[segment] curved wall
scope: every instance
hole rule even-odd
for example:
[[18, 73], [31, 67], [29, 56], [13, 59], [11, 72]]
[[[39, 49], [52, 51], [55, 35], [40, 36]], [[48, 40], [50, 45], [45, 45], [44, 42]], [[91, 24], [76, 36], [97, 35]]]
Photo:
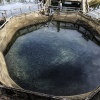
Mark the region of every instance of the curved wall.
[[23, 34], [24, 34], [30, 31], [34, 30], [35, 29], [31, 26], [33, 26], [40, 23], [46, 22], [48, 21], [48, 17], [46, 16], [41, 15], [38, 13], [28, 13], [30, 14], [25, 14], [13, 17], [0, 31], [0, 59], [1, 57], [0, 62], [0, 82], [4, 85], [9, 87], [20, 88], [9, 76], [7, 69], [7, 65], [6, 64], [2, 53], [5, 51], [8, 45], [11, 41], [16, 32], [20, 29], [27, 26], [32, 25], [26, 30], [27, 29], [22, 29], [24, 30], [20, 31], [20, 35]]
[[[19, 34], [24, 34], [35, 29], [32, 27], [37, 24], [46, 22], [48, 21], [48, 17], [44, 15], [42, 15], [35, 13], [28, 13], [30, 14], [25, 14], [18, 16], [13, 17], [4, 27], [1, 31], [0, 29], [0, 58], [1, 56], [0, 65], [0, 82], [4, 85], [8, 87], [19, 88], [20, 88], [9, 76], [7, 69], [7, 67], [2, 53], [5, 51], [8, 45], [11, 41], [13, 37], [18, 30], [20, 30], [20, 31]], [[54, 14], [53, 16], [53, 20], [55, 21], [59, 21], [64, 22], [73, 23], [77, 25], [78, 23], [78, 25], [83, 27], [86, 28], [91, 31], [94, 37], [97, 36], [99, 39], [100, 35], [100, 22], [95, 19], [90, 18], [89, 16], [85, 16], [84, 14], [78, 13], [66, 13], [68, 14], [63, 13], [61, 14]], [[87, 94], [79, 95], [75, 96], [67, 97], [67, 99], [72, 100], [85, 100], [85, 99], [89, 94], [88, 92]], [[31, 26], [29, 27], [27, 29], [27, 26]], [[24, 29], [21, 28], [25, 27]], [[23, 29], [21, 30], [19, 29]], [[64, 100], [66, 100], [65, 98]], [[83, 22], [85, 23], [82, 23]]]

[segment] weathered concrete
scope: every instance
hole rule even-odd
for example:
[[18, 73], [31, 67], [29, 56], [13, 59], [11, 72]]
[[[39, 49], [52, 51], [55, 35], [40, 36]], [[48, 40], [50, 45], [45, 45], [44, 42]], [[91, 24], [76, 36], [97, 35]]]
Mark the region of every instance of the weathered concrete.
[[5, 62], [3, 54], [0, 52], [0, 82], [4, 85], [10, 87], [20, 88], [10, 77], [8, 73], [7, 67]]
[[19, 37], [28, 33], [33, 32], [33, 31], [38, 29], [42, 27], [44, 24], [45, 26], [45, 22], [42, 22], [42, 24], [40, 23], [41, 24], [35, 23], [37, 24], [27, 26], [20, 29], [16, 31], [10, 41], [7, 45], [4, 51], [3, 52], [4, 55], [6, 55], [8, 51], [9, 51], [11, 47], [18, 37]]
[[[34, 92], [20, 89], [16, 89], [7, 87], [0, 86], [0, 100], [63, 100], [63, 99], [59, 97], [60, 98], [56, 97], [52, 96], [53, 95], [48, 95], [41, 93]], [[67, 98], [66, 100], [68, 100]]]
[[6, 48], [8, 43], [9, 43], [16, 32], [18, 30], [22, 28], [30, 25], [34, 25], [40, 23], [47, 22], [48, 21], [48, 17], [43, 15], [39, 15], [36, 13], [28, 13], [30, 14], [25, 14], [14, 17], [10, 20], [10, 23], [9, 21], [1, 31], [0, 29], [0, 51], [2, 51], [3, 52]]
[[93, 36], [94, 37], [98, 37], [98, 41], [100, 37], [100, 21], [96, 19], [93, 19], [89, 16], [82, 14], [84, 13], [77, 12], [75, 13], [60, 13], [54, 14], [53, 19], [55, 21], [63, 22], [77, 24], [75, 25], [81, 26], [86, 29], [86, 30], [91, 32]]
[[84, 100], [100, 100], [100, 87], [97, 88], [91, 92], [87, 98]]
[[[6, 49], [8, 45], [11, 41], [16, 32], [19, 30], [19, 32], [18, 34], [22, 35], [30, 31], [33, 31], [35, 27], [32, 26], [35, 25], [36, 27], [36, 24], [43, 23], [48, 21], [48, 17], [43, 15], [39, 15], [36, 13], [28, 13], [30, 14], [25, 14], [14, 17], [6, 24], [2, 30], [0, 30], [0, 51], [1, 51], [0, 55], [1, 59], [0, 64], [0, 82], [5, 85], [7, 86], [5, 89], [5, 87], [1, 87], [0, 89], [0, 93], [4, 94], [4, 96], [10, 100], [12, 99], [11, 94], [13, 94], [17, 96], [17, 98], [20, 94], [20, 99], [18, 98], [14, 100], [21, 100], [22, 97], [22, 100], [49, 100], [57, 100], [55, 99], [62, 100], [94, 100], [99, 100], [97, 99], [90, 99], [93, 98], [89, 95], [94, 94], [94, 92], [84, 94], [80, 95], [70, 96], [66, 97], [68, 96], [61, 97], [63, 96], [58, 97], [52, 96], [53, 97], [46, 95], [37, 93], [36, 92], [35, 97], [33, 91], [32, 93], [28, 91], [24, 91], [15, 89], [7, 88], [8, 87], [10, 87], [19, 88], [19, 87], [9, 76], [5, 62], [3, 56], [2, 51], [3, 53]], [[66, 13], [58, 14], [54, 14], [53, 19], [55, 21], [59, 21], [71, 23], [77, 24], [92, 31], [93, 31], [93, 35], [95, 36], [95, 35], [99, 37], [100, 35], [100, 22], [95, 19], [92, 19], [88, 16], [84, 16], [86, 15], [76, 12], [78, 13], [70, 13], [64, 14]], [[89, 97], [87, 96], [90, 96], [90, 98], [89, 99], [85, 99]], [[10, 91], [10, 95], [9, 94], [8, 96], [9, 92]], [[3, 93], [6, 92], [6, 94]], [[28, 93], [28, 97], [27, 95]], [[2, 98], [0, 99], [2, 100]], [[7, 100], [6, 98], [5, 100]], [[83, 22], [85, 23], [82, 23]], [[28, 27], [29, 26], [31, 27]], [[29, 96], [30, 95], [32, 96]]]

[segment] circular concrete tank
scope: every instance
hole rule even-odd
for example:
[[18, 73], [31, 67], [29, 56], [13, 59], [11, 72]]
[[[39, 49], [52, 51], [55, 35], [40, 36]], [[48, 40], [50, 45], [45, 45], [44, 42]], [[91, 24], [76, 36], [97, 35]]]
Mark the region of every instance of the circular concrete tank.
[[100, 56], [100, 47], [91, 41], [90, 40], [88, 41], [83, 38], [82, 34], [75, 30], [61, 29], [58, 33], [56, 28], [57, 27], [55, 27], [51, 25], [50, 27], [43, 28], [18, 38], [9, 51], [5, 57], [8, 66], [8, 70], [11, 77], [18, 85], [25, 89], [35, 91], [53, 95], [58, 96], [66, 96], [82, 94], [91, 91], [100, 85]]

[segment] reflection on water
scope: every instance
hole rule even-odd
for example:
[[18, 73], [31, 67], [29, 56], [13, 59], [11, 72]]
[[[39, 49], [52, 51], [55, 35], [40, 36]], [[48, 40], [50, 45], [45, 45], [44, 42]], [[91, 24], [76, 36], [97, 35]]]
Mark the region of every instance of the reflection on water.
[[7, 55], [5, 56], [8, 66], [8, 68], [10, 75], [15, 82], [19, 84], [22, 88], [39, 92], [41, 92], [54, 95], [73, 95], [88, 92], [100, 85], [100, 47], [99, 47], [91, 41], [87, 41], [83, 38], [81, 34], [75, 30], [61, 29], [60, 32], [57, 32], [56, 28], [52, 27], [46, 27], [25, 35], [18, 38], [11, 48]]

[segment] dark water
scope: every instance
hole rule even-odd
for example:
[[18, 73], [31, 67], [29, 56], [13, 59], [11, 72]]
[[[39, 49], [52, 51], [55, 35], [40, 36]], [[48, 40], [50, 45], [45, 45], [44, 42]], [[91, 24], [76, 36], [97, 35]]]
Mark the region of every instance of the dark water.
[[56, 28], [52, 27], [47, 27], [43, 28], [23, 36], [19, 37], [13, 45], [7, 55], [5, 56], [8, 66], [9, 73], [13, 80], [23, 88], [29, 90], [55, 95], [74, 95], [83, 93], [88, 92], [100, 85], [100, 47], [91, 41], [87, 41], [83, 38], [81, 34], [75, 30], [61, 29], [60, 32], [57, 32]]

